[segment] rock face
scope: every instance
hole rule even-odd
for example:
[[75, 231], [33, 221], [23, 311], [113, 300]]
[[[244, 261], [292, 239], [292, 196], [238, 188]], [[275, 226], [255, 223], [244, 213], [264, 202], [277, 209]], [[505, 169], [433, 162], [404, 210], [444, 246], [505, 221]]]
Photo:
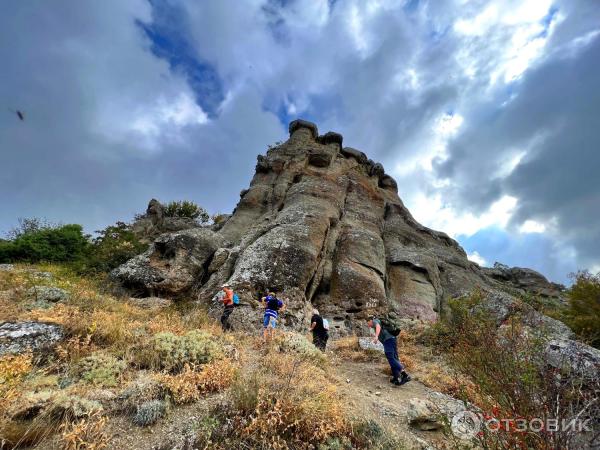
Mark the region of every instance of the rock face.
[[[268, 290], [275, 290], [288, 303], [288, 310], [282, 319], [284, 325], [299, 328], [306, 326], [312, 307], [317, 307], [329, 321], [333, 333], [348, 333], [364, 327], [364, 320], [370, 315], [394, 309], [400, 317], [435, 321], [448, 298], [459, 296], [478, 288], [487, 293], [501, 293], [509, 288], [536, 289], [544, 284], [541, 275], [530, 272], [483, 269], [468, 260], [465, 251], [446, 234], [424, 227], [415, 220], [399, 198], [397, 184], [385, 171], [382, 165], [371, 160], [361, 151], [342, 145], [342, 135], [330, 132], [320, 136], [316, 124], [298, 120], [290, 123], [290, 139], [257, 157], [256, 172], [248, 189], [242, 191], [240, 200], [232, 215], [213, 229], [197, 228], [163, 234], [155, 240], [149, 250], [114, 271], [112, 276], [145, 295], [194, 293], [201, 302], [208, 302], [224, 282], [230, 282], [246, 307], [236, 309], [231, 318], [232, 323], [249, 328], [259, 327], [261, 311], [257, 300]], [[164, 223], [159, 202], [151, 201], [145, 218], [155, 224]]]
[[562, 299], [562, 294], [565, 289], [564, 285], [550, 282], [541, 274], [531, 269], [515, 267], [511, 268], [505, 265], [496, 262], [492, 268], [483, 268], [484, 273], [488, 276], [511, 286], [542, 297], [551, 298]]
[[157, 199], [152, 199], [149, 203], [145, 214], [137, 218], [132, 227], [132, 231], [143, 241], [150, 242], [163, 233], [181, 231], [201, 227], [195, 220], [189, 218], [175, 217], [166, 217], [164, 213], [164, 207]]
[[0, 356], [9, 353], [21, 353], [29, 349], [33, 351], [40, 351], [48, 349], [52, 347], [62, 340], [64, 336], [63, 330], [59, 325], [36, 322], [8, 322], [0, 325]]
[[110, 276], [119, 280], [126, 286], [141, 294], [150, 294], [166, 292], [172, 295], [184, 293], [196, 285], [200, 285], [207, 274], [207, 269], [216, 250], [223, 245], [224, 239], [219, 235], [208, 229], [196, 228], [173, 233], [166, 233], [157, 238], [146, 252], [132, 259], [112, 272]]

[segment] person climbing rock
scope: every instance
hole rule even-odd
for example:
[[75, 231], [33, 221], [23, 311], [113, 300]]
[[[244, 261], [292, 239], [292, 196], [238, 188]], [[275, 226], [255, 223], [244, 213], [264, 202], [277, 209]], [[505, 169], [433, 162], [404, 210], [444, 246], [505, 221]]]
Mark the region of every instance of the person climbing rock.
[[234, 309], [234, 294], [232, 289], [230, 285], [226, 283], [222, 287], [222, 293], [221, 301], [223, 302], [224, 308], [220, 321], [223, 329], [225, 331], [231, 330], [231, 325], [229, 322], [229, 317]]
[[274, 338], [274, 333], [276, 326], [279, 312], [283, 312], [285, 310], [285, 306], [284, 302], [276, 297], [275, 293], [269, 292], [267, 296], [263, 297], [262, 301], [265, 307], [265, 311], [263, 319], [263, 339], [265, 340]]
[[399, 386], [411, 381], [411, 377], [406, 372], [398, 357], [397, 344], [397, 336], [399, 329], [397, 333], [384, 325], [380, 319], [373, 317], [368, 319], [368, 326], [375, 331], [373, 341], [375, 344], [378, 340], [383, 344], [385, 355], [390, 365], [392, 373], [392, 377], [389, 381], [393, 384]]
[[313, 315], [311, 319], [310, 331], [312, 332], [313, 336], [313, 344], [322, 351], [324, 352], [326, 348], [327, 341], [329, 337], [328, 330], [326, 327], [326, 321], [322, 317], [316, 307], [313, 311]]

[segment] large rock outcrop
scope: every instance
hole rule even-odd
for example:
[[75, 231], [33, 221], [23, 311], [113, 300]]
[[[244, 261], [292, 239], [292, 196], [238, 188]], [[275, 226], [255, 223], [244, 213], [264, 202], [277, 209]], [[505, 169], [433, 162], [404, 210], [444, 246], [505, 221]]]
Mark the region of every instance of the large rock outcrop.
[[[209, 301], [224, 281], [231, 283], [246, 307], [236, 309], [231, 321], [250, 327], [255, 325], [260, 312], [257, 299], [268, 290], [274, 290], [288, 302], [288, 312], [284, 319], [285, 325], [299, 327], [306, 325], [312, 306], [316, 306], [330, 319], [333, 329], [340, 333], [349, 332], [361, 326], [368, 315], [393, 309], [404, 317], [435, 320], [449, 298], [463, 295], [477, 288], [489, 293], [501, 293], [509, 289], [528, 289], [532, 283], [537, 287], [540, 280], [533, 275], [515, 285], [513, 275], [508, 281], [501, 271], [491, 272], [468, 260], [465, 251], [446, 234], [424, 227], [415, 220], [399, 198], [397, 184], [385, 171], [382, 165], [371, 160], [359, 150], [342, 146], [342, 135], [330, 132], [320, 136], [314, 123], [298, 120], [291, 123], [289, 140], [258, 156], [255, 174], [248, 189], [242, 190], [240, 201], [230, 217], [213, 230], [198, 228], [163, 234], [155, 240], [149, 250], [114, 271], [112, 276], [146, 295], [166, 295], [195, 294], [200, 301]], [[159, 224], [162, 220], [158, 201], [150, 204], [146, 218]]]

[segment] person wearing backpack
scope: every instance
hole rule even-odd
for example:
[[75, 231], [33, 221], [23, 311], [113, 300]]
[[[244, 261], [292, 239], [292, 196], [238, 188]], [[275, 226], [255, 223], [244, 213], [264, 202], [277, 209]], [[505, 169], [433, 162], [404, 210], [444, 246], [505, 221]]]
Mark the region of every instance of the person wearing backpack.
[[226, 283], [222, 286], [222, 290], [223, 294], [221, 300], [223, 302], [224, 308], [220, 321], [222, 326], [223, 331], [231, 330], [231, 325], [229, 322], [229, 317], [233, 311], [235, 306], [234, 299], [234, 293], [230, 285]]
[[375, 334], [373, 340], [374, 343], [381, 342], [384, 347], [384, 353], [390, 365], [392, 373], [391, 383], [395, 385], [399, 386], [411, 381], [411, 377], [406, 372], [398, 357], [397, 344], [397, 336], [399, 335], [400, 329], [384, 319], [372, 317], [368, 321], [368, 326], [374, 330]]
[[279, 312], [283, 312], [285, 309], [285, 305], [283, 301], [277, 298], [273, 292], [269, 292], [267, 296], [263, 297], [262, 301], [265, 307], [265, 311], [263, 319], [263, 337], [265, 341], [273, 338], [277, 322]]
[[324, 352], [326, 348], [327, 341], [329, 337], [328, 331], [329, 329], [328, 321], [325, 319], [323, 319], [316, 307], [313, 311], [313, 315], [311, 319], [311, 323], [310, 330], [313, 335], [313, 344], [322, 351]]

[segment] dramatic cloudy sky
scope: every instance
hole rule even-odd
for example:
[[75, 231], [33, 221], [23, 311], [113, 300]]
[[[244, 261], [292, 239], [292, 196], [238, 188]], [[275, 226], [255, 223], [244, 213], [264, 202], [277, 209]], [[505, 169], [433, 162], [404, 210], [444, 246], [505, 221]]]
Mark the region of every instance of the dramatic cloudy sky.
[[[335, 130], [343, 134], [345, 143], [366, 152], [398, 180], [400, 195], [417, 219], [458, 239], [473, 260], [490, 266], [496, 260], [512, 265], [530, 266], [559, 281], [578, 268], [600, 269], [600, 2], [596, 0], [328, 0], [106, 0], [34, 1], [0, 1], [0, 230], [9, 230], [20, 217], [41, 216], [53, 221], [82, 223], [89, 232], [144, 210], [149, 198], [194, 200], [213, 212], [230, 212], [252, 175], [256, 155], [265, 152], [268, 144], [287, 138], [287, 123], [298, 116], [317, 122], [321, 131]], [[17, 108], [26, 114], [23, 122], [14, 114]]]

